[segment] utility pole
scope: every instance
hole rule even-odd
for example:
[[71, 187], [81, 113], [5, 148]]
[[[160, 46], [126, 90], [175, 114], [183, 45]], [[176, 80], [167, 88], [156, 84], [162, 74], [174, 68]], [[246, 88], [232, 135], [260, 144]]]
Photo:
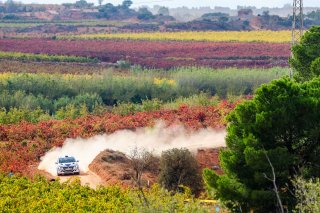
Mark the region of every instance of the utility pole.
[[[303, 0], [293, 0], [293, 12], [292, 31], [292, 40], [291, 47], [292, 47], [300, 42], [300, 40], [303, 34], [303, 28], [304, 24], [303, 19]], [[293, 75], [293, 71], [291, 67], [290, 72], [290, 77], [291, 79]], [[291, 57], [293, 57], [292, 51], [291, 53]]]
[[303, 0], [293, 0], [293, 13], [292, 32], [292, 45], [299, 43], [301, 38], [303, 34], [303, 24], [304, 26], [303, 19]]

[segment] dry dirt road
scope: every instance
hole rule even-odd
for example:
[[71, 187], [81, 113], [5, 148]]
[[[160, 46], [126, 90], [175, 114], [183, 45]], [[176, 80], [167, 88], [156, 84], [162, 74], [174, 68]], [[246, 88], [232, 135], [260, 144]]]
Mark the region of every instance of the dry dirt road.
[[61, 183], [65, 182], [69, 180], [71, 181], [78, 178], [80, 179], [81, 185], [87, 185], [92, 188], [95, 189], [100, 185], [103, 185], [103, 181], [102, 180], [99, 176], [94, 173], [90, 171], [86, 172], [88, 173], [82, 173], [79, 175], [71, 175], [55, 177], [55, 179], [57, 179], [59, 178]]

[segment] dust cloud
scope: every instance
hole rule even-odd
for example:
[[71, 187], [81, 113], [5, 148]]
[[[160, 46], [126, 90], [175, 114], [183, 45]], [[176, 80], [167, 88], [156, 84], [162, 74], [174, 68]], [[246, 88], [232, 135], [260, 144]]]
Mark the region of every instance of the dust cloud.
[[191, 151], [195, 151], [199, 148], [207, 148], [224, 147], [226, 133], [223, 129], [218, 131], [211, 129], [203, 129], [193, 132], [188, 132], [183, 126], [175, 125], [177, 126], [166, 127], [163, 122], [157, 122], [159, 123], [152, 128], [140, 128], [134, 131], [130, 130], [121, 130], [109, 135], [99, 135], [86, 139], [76, 138], [78, 139], [67, 139], [62, 147], [54, 148], [48, 152], [41, 158], [41, 162], [38, 169], [46, 171], [53, 175], [56, 175], [56, 165], [55, 163], [59, 157], [67, 155], [70, 156], [74, 156], [79, 162], [80, 172], [88, 172], [88, 166], [100, 152], [109, 149], [122, 152], [128, 155], [130, 155], [134, 149], [151, 151], [156, 155], [160, 155], [162, 151], [168, 150], [174, 148], [187, 148]]

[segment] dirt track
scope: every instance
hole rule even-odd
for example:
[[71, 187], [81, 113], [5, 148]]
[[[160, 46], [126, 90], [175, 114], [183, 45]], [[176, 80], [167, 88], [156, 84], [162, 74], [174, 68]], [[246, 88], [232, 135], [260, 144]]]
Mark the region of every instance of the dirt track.
[[69, 180], [71, 180], [71, 181], [77, 178], [80, 178], [81, 184], [82, 185], [87, 185], [92, 188], [95, 189], [100, 185], [103, 185], [103, 181], [102, 180], [99, 176], [94, 173], [90, 171], [86, 173], [82, 173], [79, 175], [73, 175], [63, 176], [55, 177], [55, 179], [57, 179], [59, 178], [61, 183], [65, 182]]

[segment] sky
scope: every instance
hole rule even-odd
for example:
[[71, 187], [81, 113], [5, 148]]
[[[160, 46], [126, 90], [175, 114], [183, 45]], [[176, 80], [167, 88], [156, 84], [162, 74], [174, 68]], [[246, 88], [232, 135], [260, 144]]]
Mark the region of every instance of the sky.
[[[134, 3], [133, 7], [148, 6], [158, 5], [170, 7], [182, 7], [180, 6], [195, 7], [209, 6], [211, 7], [220, 6], [234, 8], [238, 5], [245, 6], [255, 6], [259, 8], [264, 7], [281, 7], [285, 4], [292, 4], [292, 0], [234, 0], [132, 0]], [[44, 3], [42, 4], [51, 3], [57, 4], [66, 3], [73, 3], [78, 0], [19, 0], [20, 2], [25, 3]], [[312, 7], [320, 7], [320, 0], [304, 0], [304, 6], [307, 7], [311, 6]], [[116, 5], [121, 3], [124, 0], [104, 0], [104, 3], [111, 3]], [[87, 2], [91, 2], [97, 4], [98, 0], [87, 0]]]

